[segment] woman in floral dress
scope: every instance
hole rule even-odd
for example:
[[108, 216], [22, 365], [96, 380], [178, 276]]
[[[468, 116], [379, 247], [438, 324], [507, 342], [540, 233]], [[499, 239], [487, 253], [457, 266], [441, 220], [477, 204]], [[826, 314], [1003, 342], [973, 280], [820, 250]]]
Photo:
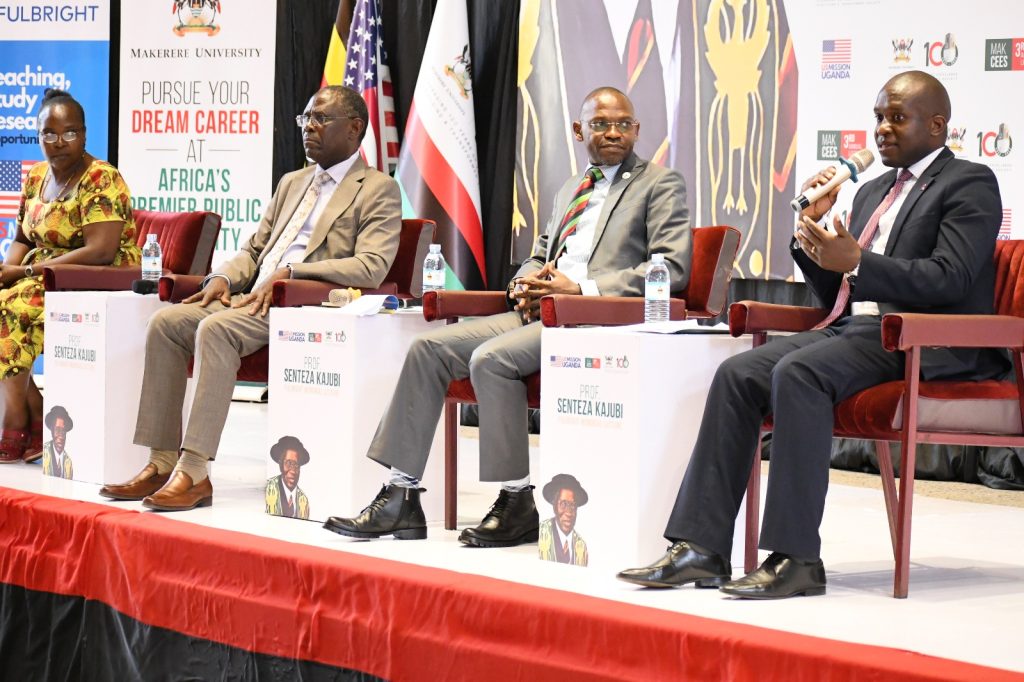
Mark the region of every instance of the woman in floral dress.
[[33, 461], [42, 455], [42, 396], [32, 380], [31, 369], [35, 358], [43, 352], [43, 299], [42, 266], [53, 264], [126, 265], [140, 262], [128, 188], [115, 168], [85, 152], [85, 116], [81, 105], [65, 91], [49, 90], [44, 94], [37, 120], [41, 150], [46, 160], [33, 166], [25, 179], [15, 236], [0, 267], [0, 389], [3, 395], [2, 430], [0, 434], [0, 462]]

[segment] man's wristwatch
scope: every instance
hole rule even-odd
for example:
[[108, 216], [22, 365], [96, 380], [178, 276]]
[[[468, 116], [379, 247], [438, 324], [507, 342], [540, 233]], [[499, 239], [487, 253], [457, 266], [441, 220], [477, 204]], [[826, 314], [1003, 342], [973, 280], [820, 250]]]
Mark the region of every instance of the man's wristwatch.
[[34, 269], [32, 263], [25, 266], [24, 273], [26, 277], [34, 277], [35, 275]]

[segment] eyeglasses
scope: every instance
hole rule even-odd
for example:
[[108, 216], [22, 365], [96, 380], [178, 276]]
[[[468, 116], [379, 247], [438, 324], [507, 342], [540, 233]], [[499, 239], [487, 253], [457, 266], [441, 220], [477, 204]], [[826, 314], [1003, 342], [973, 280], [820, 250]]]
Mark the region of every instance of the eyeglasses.
[[282, 463], [282, 468], [288, 470], [299, 470], [300, 466], [299, 462], [295, 460], [284, 460]]
[[574, 511], [578, 508], [575, 502], [564, 500], [558, 500], [556, 506], [558, 511]]
[[620, 134], [626, 134], [639, 125], [639, 122], [630, 120], [622, 121], [591, 120], [586, 123], [592, 131], [601, 134], [606, 132], [613, 126]]
[[43, 142], [49, 144], [55, 143], [59, 138], [68, 143], [74, 142], [78, 137], [81, 131], [73, 129], [69, 129], [59, 135], [57, 133], [49, 132], [39, 133], [39, 139]]
[[296, 116], [296, 124], [300, 129], [304, 128], [311, 122], [318, 127], [322, 127], [332, 121], [342, 119], [352, 119], [357, 118], [352, 116], [326, 116], [322, 114], [314, 112], [313, 114], [301, 114]]

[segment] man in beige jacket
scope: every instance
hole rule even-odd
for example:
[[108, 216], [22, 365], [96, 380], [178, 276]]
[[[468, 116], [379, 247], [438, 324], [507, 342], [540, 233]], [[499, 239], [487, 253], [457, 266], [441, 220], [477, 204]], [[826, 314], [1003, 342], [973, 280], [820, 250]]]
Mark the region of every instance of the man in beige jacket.
[[[208, 461], [214, 459], [225, 422], [240, 358], [269, 344], [269, 312], [273, 282], [283, 279], [315, 279], [347, 286], [373, 288], [380, 286], [396, 255], [401, 227], [401, 198], [396, 181], [366, 165], [357, 152], [367, 124], [367, 109], [360, 95], [347, 87], [327, 86], [316, 93], [298, 119], [307, 158], [316, 164], [283, 176], [256, 233], [241, 251], [205, 279], [200, 292], [154, 315], [148, 326], [145, 369], [134, 443], [151, 448], [150, 463], [128, 483], [104, 486], [99, 493], [109, 499], [140, 500], [149, 508], [164, 511], [186, 510], [212, 503], [212, 487], [208, 475]], [[196, 392], [184, 433], [180, 425], [189, 360], [193, 355]]]

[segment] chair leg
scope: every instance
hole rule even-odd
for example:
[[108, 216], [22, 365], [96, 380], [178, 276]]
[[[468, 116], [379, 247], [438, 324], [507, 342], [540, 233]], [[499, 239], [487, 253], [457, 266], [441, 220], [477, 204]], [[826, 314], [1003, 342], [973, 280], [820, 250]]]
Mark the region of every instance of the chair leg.
[[755, 451], [746, 493], [744, 571], [748, 573], [754, 570], [758, 564], [759, 511], [761, 467], [761, 442], [759, 437]]
[[897, 548], [897, 525], [896, 512], [898, 505], [894, 473], [892, 464], [890, 447], [888, 441], [874, 441], [882, 483], [883, 492], [886, 508], [894, 558], [898, 561]]
[[454, 401], [446, 401], [444, 411], [445, 464], [444, 519], [446, 530], [456, 530], [457, 522], [457, 463], [458, 441], [458, 420], [459, 404]]
[[915, 477], [916, 442], [916, 428], [912, 425], [909, 429], [905, 426], [902, 444], [903, 451], [900, 472], [900, 486], [897, 509], [896, 561], [894, 584], [894, 598], [907, 598], [909, 586], [909, 560], [913, 498], [913, 489]]
[[917, 441], [918, 421], [918, 403], [920, 376], [920, 348], [914, 347], [907, 354], [905, 362], [905, 386], [901, 443], [900, 487], [897, 508], [896, 559], [894, 582], [894, 598], [906, 598], [908, 594], [909, 580], [909, 558]]

